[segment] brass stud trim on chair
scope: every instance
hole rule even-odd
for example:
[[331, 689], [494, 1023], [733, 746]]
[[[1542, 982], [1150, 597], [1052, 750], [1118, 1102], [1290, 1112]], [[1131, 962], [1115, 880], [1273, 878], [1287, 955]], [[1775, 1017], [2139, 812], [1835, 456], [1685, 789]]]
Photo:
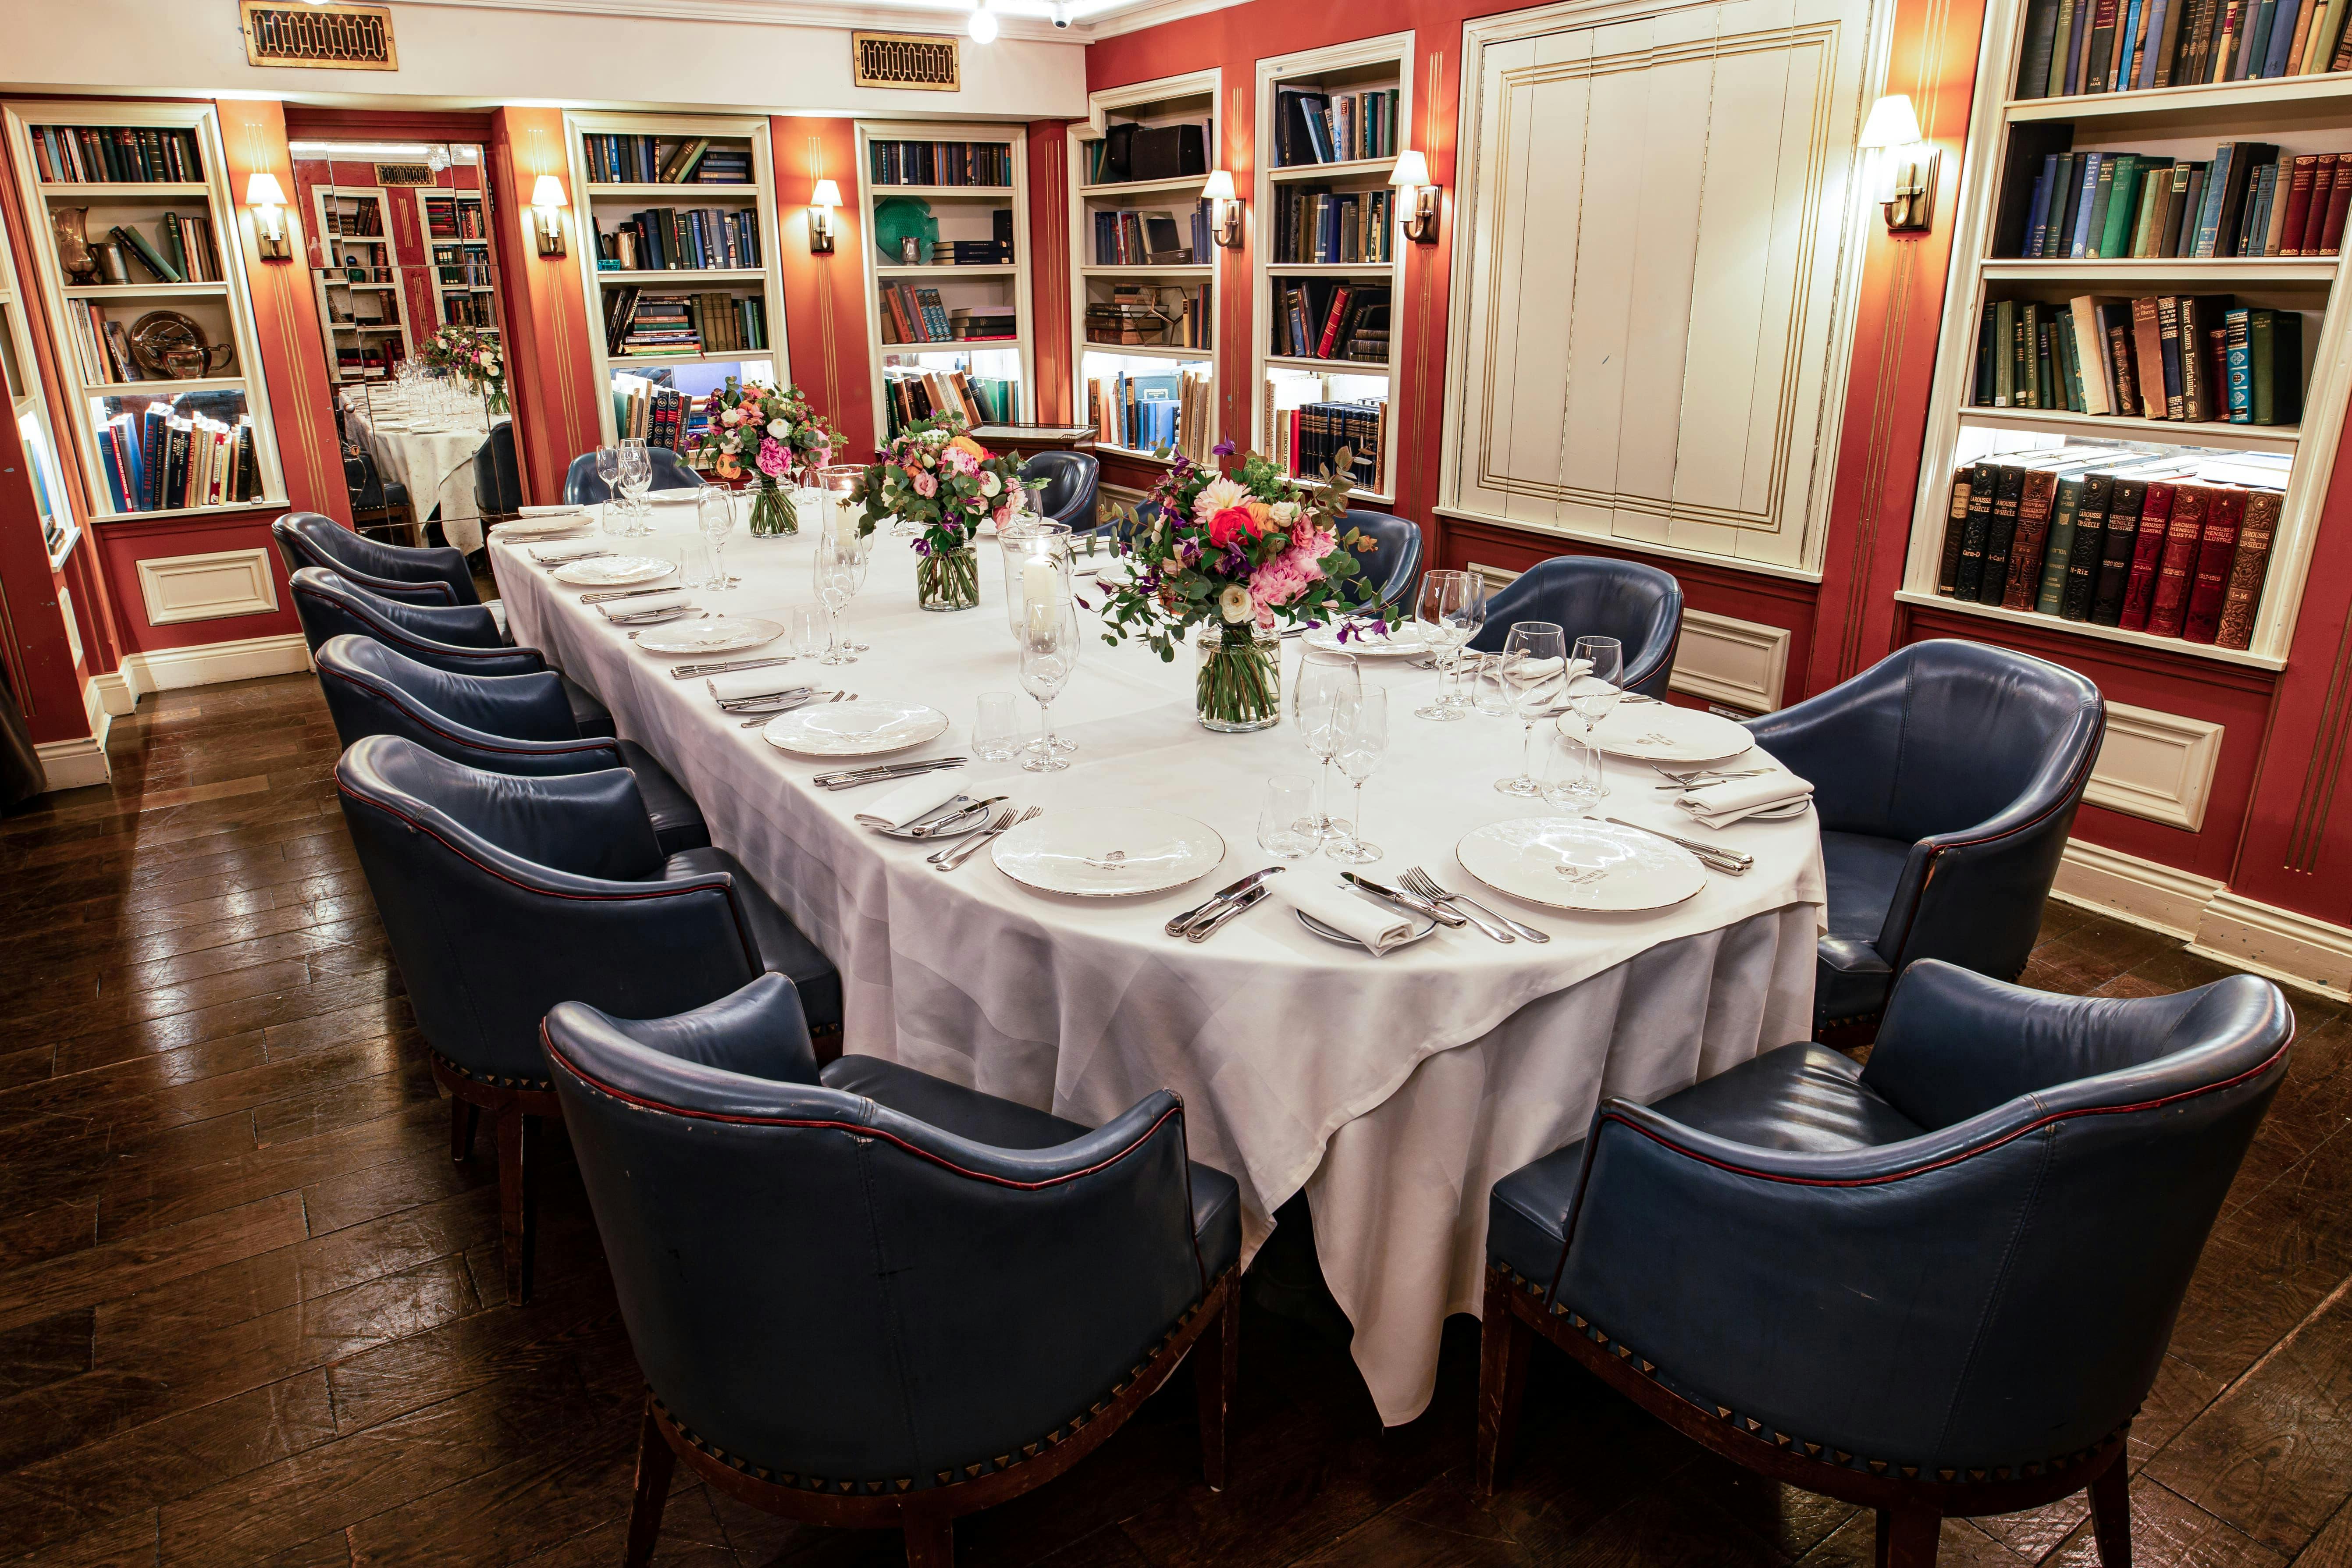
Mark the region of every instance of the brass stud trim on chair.
[[1883, 1476], [1886, 1474], [1890, 1467], [1888, 1461], [1878, 1459], [1866, 1460], [1866, 1467], [1873, 1475]]
[[1735, 1415], [1728, 1407], [1718, 1405], [1716, 1408], [1716, 1412], [1718, 1417], [1727, 1420], [1732, 1420]]
[[912, 1482], [912, 1478], [898, 1478], [892, 1483], [894, 1489], [902, 1493], [911, 1489]]
[[953, 1472], [950, 1470], [941, 1470], [935, 1473], [935, 1480], [937, 1485], [944, 1487], [952, 1484], [953, 1479]]

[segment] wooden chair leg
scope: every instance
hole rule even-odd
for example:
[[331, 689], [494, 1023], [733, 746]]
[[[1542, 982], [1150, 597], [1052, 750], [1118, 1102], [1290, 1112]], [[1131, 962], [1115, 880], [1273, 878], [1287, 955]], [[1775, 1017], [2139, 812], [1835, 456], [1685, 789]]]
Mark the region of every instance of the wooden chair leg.
[[1229, 1287], [1216, 1323], [1204, 1331], [1192, 1351], [1201, 1432], [1204, 1479], [1213, 1491], [1222, 1491], [1226, 1484], [1228, 1417], [1237, 1379], [1240, 1303], [1238, 1290]]
[[643, 1418], [625, 1560], [625, 1568], [646, 1568], [655, 1552], [677, 1457], [659, 1427], [653, 1409], [652, 1397], [648, 1393]]
[[1523, 1398], [1529, 1352], [1536, 1338], [1535, 1331], [1512, 1311], [1508, 1274], [1490, 1268], [1483, 1310], [1480, 1376], [1476, 1418], [1475, 1485], [1478, 1497], [1491, 1500], [1508, 1464]]
[[1911, 1510], [1879, 1510], [1876, 1514], [1875, 1552], [1876, 1568], [1935, 1568], [1938, 1549], [1941, 1518], [1936, 1511]]
[[520, 1305], [529, 1300], [534, 1217], [529, 1155], [531, 1120], [513, 1102], [499, 1109], [496, 1122], [500, 1196], [502, 1256], [509, 1305]]
[[2095, 1541], [2103, 1568], [2130, 1568], [2131, 1557], [2128, 1478], [2125, 1454], [2120, 1451], [2106, 1469], [2088, 1487]]
[[452, 1119], [451, 1154], [453, 1163], [463, 1163], [469, 1160], [480, 1113], [480, 1106], [452, 1096]]
[[910, 1510], [902, 1518], [908, 1568], [952, 1568], [954, 1558], [952, 1518], [940, 1515], [919, 1514]]

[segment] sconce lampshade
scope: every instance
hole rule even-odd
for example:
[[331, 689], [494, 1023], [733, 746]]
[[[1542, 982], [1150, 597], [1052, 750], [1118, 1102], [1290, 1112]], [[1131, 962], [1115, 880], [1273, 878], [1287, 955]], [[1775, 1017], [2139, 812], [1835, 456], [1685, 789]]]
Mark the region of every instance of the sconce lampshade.
[[530, 205], [537, 207], [549, 208], [561, 208], [568, 205], [568, 198], [561, 181], [551, 174], [538, 176], [534, 185]]
[[1859, 148], [1869, 150], [1911, 145], [1923, 140], [1920, 130], [1909, 96], [1904, 94], [1883, 96], [1874, 104], [1858, 142]]
[[1202, 199], [1215, 201], [1232, 201], [1237, 199], [1235, 185], [1231, 172], [1220, 169], [1210, 173], [1202, 192]]
[[1391, 187], [1410, 189], [1426, 186], [1432, 184], [1423, 153], [1418, 150], [1407, 150], [1400, 153], [1388, 183]]
[[249, 206], [267, 206], [282, 207], [287, 205], [287, 199], [280, 184], [274, 174], [265, 171], [257, 171], [249, 175], [246, 195], [246, 204]]
[[836, 183], [829, 178], [816, 181], [811, 205], [831, 208], [842, 205], [842, 198]]

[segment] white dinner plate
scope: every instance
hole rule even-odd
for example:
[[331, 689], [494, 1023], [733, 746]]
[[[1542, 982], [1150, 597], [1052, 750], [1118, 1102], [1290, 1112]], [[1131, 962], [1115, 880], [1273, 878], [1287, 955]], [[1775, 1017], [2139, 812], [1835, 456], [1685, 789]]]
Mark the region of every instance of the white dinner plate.
[[578, 586], [599, 587], [641, 584], [676, 573], [677, 563], [662, 559], [644, 556], [617, 555], [580, 560], [560, 566], [551, 574], [557, 582]]
[[593, 521], [583, 510], [562, 514], [520, 518], [495, 525], [491, 531], [494, 538], [508, 541], [549, 537], [575, 531], [588, 525]]
[[[1309, 932], [1334, 943], [1364, 952], [1364, 943], [1318, 921], [1302, 910], [1294, 910], [1294, 913], [1299, 921]], [[1439, 928], [1436, 921], [1422, 917], [1420, 925], [1408, 936], [1390, 945], [1385, 951], [1391, 952], [1403, 946], [1412, 944], [1433, 934]]]
[[877, 700], [814, 703], [777, 715], [761, 732], [770, 744], [794, 754], [826, 759], [877, 756], [907, 750], [937, 738], [950, 727], [947, 715], [923, 704]]
[[780, 624], [764, 618], [719, 616], [675, 625], [642, 634], [636, 640], [640, 648], [656, 653], [674, 654], [723, 653], [758, 648], [782, 636], [785, 628]]
[[996, 866], [1013, 880], [1041, 891], [1098, 899], [1160, 893], [1195, 880], [1223, 863], [1225, 843], [1211, 826], [1181, 814], [1149, 808], [1105, 806], [1051, 811], [997, 837], [991, 851]]
[[1686, 900], [1706, 886], [1706, 870], [1693, 855], [1649, 834], [1580, 817], [1518, 818], [1474, 830], [1456, 844], [1456, 858], [1467, 872], [1497, 891], [1547, 908], [1587, 911], [1623, 911], [1662, 909]]
[[[1595, 726], [1591, 739], [1606, 754], [1644, 762], [1697, 762], [1725, 759], [1743, 753], [1754, 744], [1752, 735], [1743, 725], [1710, 713], [1661, 702], [1622, 702]], [[1582, 720], [1568, 714], [1558, 721], [1563, 733], [1582, 737]]]
[[1429, 652], [1418, 627], [1411, 623], [1391, 621], [1389, 636], [1382, 637], [1368, 629], [1353, 632], [1342, 643], [1337, 626], [1326, 626], [1306, 633], [1302, 639], [1308, 647], [1322, 651], [1380, 658], [1421, 657]]

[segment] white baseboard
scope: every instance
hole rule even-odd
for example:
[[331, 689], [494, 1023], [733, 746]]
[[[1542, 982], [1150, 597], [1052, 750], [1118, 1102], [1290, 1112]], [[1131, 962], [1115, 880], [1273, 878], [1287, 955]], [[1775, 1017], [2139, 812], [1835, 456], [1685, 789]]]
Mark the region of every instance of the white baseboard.
[[300, 633], [291, 633], [129, 655], [119, 670], [92, 681], [105, 712], [118, 717], [132, 711], [139, 698], [161, 690], [186, 689], [309, 670], [310, 666], [307, 646]]
[[37, 743], [36, 748], [49, 792], [106, 784], [111, 775], [102, 740], [94, 736]]
[[2194, 940], [2207, 906], [2226, 887], [2222, 882], [2079, 840], [2069, 840], [2053, 889], [2054, 895], [2068, 902], [2102, 910], [2186, 941]]
[[2191, 952], [2339, 999], [2352, 998], [2352, 930], [2242, 897], [2217, 880], [2078, 840], [2071, 840], [2053, 890], [2060, 900], [2102, 911], [2184, 941]]

